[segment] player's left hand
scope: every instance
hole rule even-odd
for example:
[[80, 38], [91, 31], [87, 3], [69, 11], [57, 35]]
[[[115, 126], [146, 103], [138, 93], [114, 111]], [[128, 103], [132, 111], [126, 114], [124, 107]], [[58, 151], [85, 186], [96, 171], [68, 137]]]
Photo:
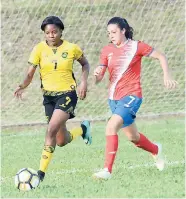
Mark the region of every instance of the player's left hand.
[[78, 88], [78, 97], [82, 100], [84, 100], [86, 98], [87, 88], [87, 82], [83, 81], [82, 81]]
[[165, 87], [169, 89], [172, 89], [176, 88], [176, 87], [178, 83], [178, 82], [172, 79], [170, 75], [164, 75], [164, 83]]

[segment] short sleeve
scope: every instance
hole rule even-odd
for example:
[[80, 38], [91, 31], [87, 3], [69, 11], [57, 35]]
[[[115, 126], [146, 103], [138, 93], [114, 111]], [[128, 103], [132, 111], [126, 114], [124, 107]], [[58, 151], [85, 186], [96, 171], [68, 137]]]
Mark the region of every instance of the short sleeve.
[[35, 46], [32, 51], [29, 58], [28, 63], [29, 63], [35, 66], [36, 68], [40, 63], [40, 51], [38, 47], [39, 46]]
[[99, 65], [106, 66], [107, 68], [108, 64], [108, 60], [105, 48], [102, 49], [100, 54]]
[[149, 45], [143, 42], [139, 41], [138, 44], [138, 54], [141, 56], [149, 56], [153, 51], [154, 50], [153, 47], [152, 47]]
[[77, 60], [83, 55], [83, 51], [82, 50], [79, 46], [75, 44], [74, 51], [75, 60]]

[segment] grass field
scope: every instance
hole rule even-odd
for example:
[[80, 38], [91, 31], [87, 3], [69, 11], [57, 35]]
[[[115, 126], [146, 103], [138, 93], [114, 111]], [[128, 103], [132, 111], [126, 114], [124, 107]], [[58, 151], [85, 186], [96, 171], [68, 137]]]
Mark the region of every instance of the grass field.
[[154, 121], [137, 121], [140, 130], [152, 140], [156, 142], [161, 142], [163, 145], [164, 154], [166, 158], [166, 167], [164, 171], [160, 172], [154, 167], [152, 158], [149, 154], [135, 147], [129, 142], [126, 139], [122, 132], [119, 133], [119, 149], [113, 171], [113, 178], [108, 181], [99, 181], [93, 180], [91, 176], [95, 171], [103, 166], [104, 148], [105, 142], [104, 133], [105, 123], [92, 123], [93, 144], [90, 146], [85, 146], [81, 138], [80, 138], [63, 148], [57, 147], [55, 153], [53, 160], [51, 163], [44, 181], [37, 189], [26, 193], [18, 191], [14, 186], [14, 174], [21, 168], [26, 167], [30, 167], [37, 170], [39, 163], [44, 137], [45, 129], [44, 127], [17, 129], [4, 129], [2, 132], [2, 170], [1, 183], [2, 181], [1, 194], [2, 198], [104, 198], [184, 198], [184, 167], [185, 163], [184, 150], [184, 119], [180, 118], [167, 119]]

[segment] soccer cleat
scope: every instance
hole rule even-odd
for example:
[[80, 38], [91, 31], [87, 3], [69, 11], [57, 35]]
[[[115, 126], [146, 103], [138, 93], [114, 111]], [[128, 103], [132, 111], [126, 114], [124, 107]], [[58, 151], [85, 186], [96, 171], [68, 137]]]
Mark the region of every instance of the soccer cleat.
[[38, 173], [37, 171], [40, 181], [44, 181], [43, 180], [45, 176], [45, 173], [40, 170], [38, 170]]
[[158, 154], [157, 155], [153, 155], [154, 161], [155, 159], [155, 164], [158, 169], [158, 170], [162, 171], [164, 168], [165, 163], [162, 153], [162, 145], [158, 143], [156, 144], [158, 147]]
[[98, 172], [93, 174], [93, 178], [103, 180], [107, 180], [111, 178], [111, 174], [108, 170], [108, 168], [103, 168], [105, 169], [102, 169]]
[[81, 124], [81, 128], [82, 126], [83, 132], [82, 137], [85, 143], [85, 144], [90, 145], [91, 145], [92, 141], [92, 138], [90, 128], [90, 122], [87, 120], [83, 121]]

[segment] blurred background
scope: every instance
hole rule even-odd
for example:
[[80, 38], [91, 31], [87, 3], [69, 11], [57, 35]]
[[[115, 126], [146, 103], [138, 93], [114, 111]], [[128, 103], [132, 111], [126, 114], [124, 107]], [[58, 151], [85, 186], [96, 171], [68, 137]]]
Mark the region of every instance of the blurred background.
[[[86, 118], [92, 120], [106, 120], [110, 115], [107, 103], [107, 93], [108, 83], [107, 74], [102, 83], [95, 87], [93, 81], [93, 71], [99, 62], [99, 54], [102, 47], [108, 43], [107, 32], [107, 21], [114, 16], [118, 16], [126, 18], [128, 22], [134, 29], [134, 39], [143, 41], [165, 53], [168, 59], [169, 66], [172, 71], [172, 76], [180, 83], [176, 89], [171, 91], [164, 88], [163, 83], [163, 75], [161, 67], [158, 61], [147, 58], [143, 58], [142, 71], [142, 83], [144, 100], [137, 117], [148, 117], [178, 115], [184, 114], [184, 100], [185, 94], [184, 90], [185, 72], [185, 61], [184, 57], [185, 53], [184, 36], [184, 0], [125, 0], [58, 0], [3, 0], [1, 17], [2, 19], [1, 29], [2, 51], [2, 82], [1, 86], [2, 90], [2, 108], [2, 126], [21, 125], [42, 123], [46, 123], [42, 103], [42, 93], [40, 89], [39, 69], [30, 86], [25, 90], [23, 102], [16, 100], [13, 95], [16, 87], [22, 82], [28, 67], [27, 60], [32, 49], [36, 44], [44, 39], [44, 33], [39, 29], [44, 18], [50, 15], [55, 15], [61, 18], [64, 23], [65, 27], [63, 34], [63, 38], [73, 43], [77, 43], [83, 50], [91, 65], [88, 93], [87, 99], [78, 103], [76, 111], [76, 116], [75, 121]], [[74, 71], [77, 82], [79, 83], [81, 71], [81, 66], [75, 62]]]

